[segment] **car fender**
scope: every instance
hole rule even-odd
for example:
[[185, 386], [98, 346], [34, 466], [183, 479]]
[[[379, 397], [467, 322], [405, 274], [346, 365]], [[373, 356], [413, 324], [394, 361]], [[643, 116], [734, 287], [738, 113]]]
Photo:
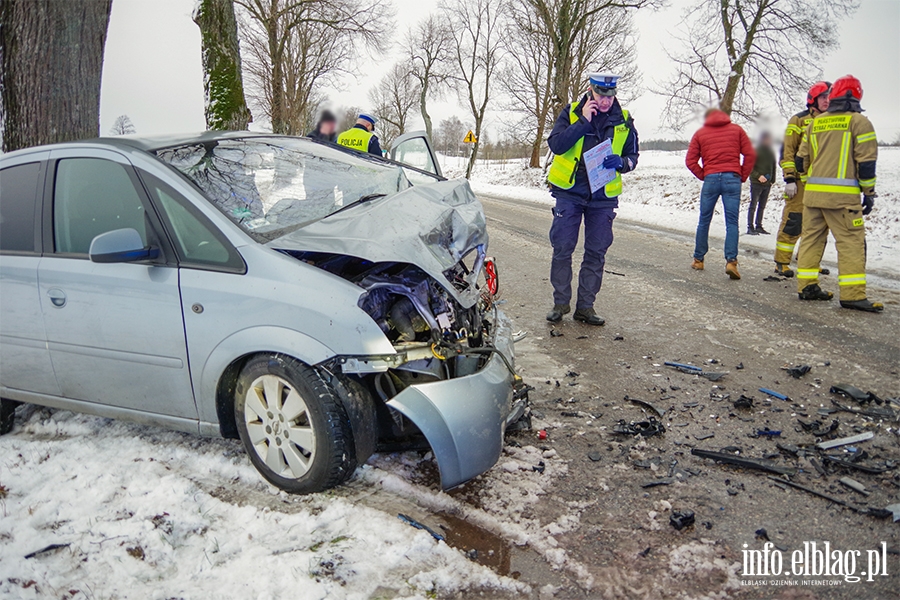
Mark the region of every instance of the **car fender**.
[[334, 356], [335, 352], [323, 343], [305, 334], [288, 328], [273, 326], [255, 326], [234, 333], [222, 340], [208, 356], [202, 370], [199, 385], [195, 384], [201, 422], [215, 423], [217, 419], [216, 406], [217, 387], [220, 379], [228, 366], [240, 357], [260, 353], [283, 353], [312, 366]]

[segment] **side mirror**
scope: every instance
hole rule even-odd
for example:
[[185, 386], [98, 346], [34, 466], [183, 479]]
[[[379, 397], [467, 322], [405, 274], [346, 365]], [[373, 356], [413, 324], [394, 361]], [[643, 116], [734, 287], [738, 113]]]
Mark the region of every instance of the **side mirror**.
[[112, 263], [133, 262], [154, 259], [159, 256], [159, 248], [145, 247], [140, 235], [133, 227], [111, 231], [98, 235], [92, 240], [89, 250], [90, 261], [98, 263]]

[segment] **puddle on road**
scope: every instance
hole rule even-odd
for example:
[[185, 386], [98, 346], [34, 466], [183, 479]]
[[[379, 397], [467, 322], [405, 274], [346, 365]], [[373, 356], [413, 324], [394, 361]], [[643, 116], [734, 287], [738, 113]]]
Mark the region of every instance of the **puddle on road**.
[[445, 536], [445, 542], [449, 545], [460, 550], [468, 557], [478, 563], [488, 567], [501, 575], [509, 576], [512, 550], [510, 543], [493, 533], [454, 515], [447, 513], [435, 513], [434, 517], [441, 522], [439, 532]]

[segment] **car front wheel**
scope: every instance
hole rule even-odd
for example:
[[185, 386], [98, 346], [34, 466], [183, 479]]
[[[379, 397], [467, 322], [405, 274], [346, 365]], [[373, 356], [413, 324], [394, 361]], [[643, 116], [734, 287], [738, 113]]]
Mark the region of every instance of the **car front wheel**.
[[316, 370], [286, 355], [275, 354], [255, 356], [246, 363], [238, 379], [235, 396], [235, 417], [240, 437], [253, 464], [266, 480], [289, 493], [315, 493], [334, 487], [350, 477], [356, 466], [351, 429], [346, 414], [334, 389]]

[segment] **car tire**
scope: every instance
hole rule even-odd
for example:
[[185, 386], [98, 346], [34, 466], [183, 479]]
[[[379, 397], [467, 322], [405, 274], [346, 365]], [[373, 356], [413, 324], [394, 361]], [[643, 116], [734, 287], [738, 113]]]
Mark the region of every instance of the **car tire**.
[[305, 494], [324, 491], [343, 483], [352, 475], [357, 465], [350, 422], [335, 390], [316, 370], [287, 355], [272, 354], [252, 357], [242, 369], [235, 390], [235, 416], [238, 432], [252, 463], [266, 480], [289, 493]]
[[0, 435], [11, 433], [14, 423], [14, 414], [16, 408], [21, 402], [0, 398]]

